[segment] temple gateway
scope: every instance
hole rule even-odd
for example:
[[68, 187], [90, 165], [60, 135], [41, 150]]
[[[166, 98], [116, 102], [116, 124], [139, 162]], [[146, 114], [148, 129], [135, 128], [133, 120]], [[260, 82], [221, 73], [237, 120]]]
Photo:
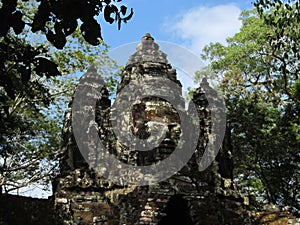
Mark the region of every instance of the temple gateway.
[[[198, 137], [195, 150], [187, 163], [177, 172], [165, 180], [147, 185], [139, 185], [139, 181], [129, 174], [120, 175], [124, 168], [119, 167], [119, 180], [115, 183], [113, 179], [108, 179], [112, 172], [96, 150], [83, 154], [79, 148], [79, 140], [75, 138], [72, 120], [72, 114], [82, 113], [72, 109], [72, 101], [69, 109], [66, 113], [63, 131], [63, 140], [61, 149], [60, 174], [54, 182], [54, 196], [56, 220], [56, 224], [73, 225], [136, 225], [140, 224], [149, 225], [201, 225], [250, 224], [247, 212], [247, 199], [239, 195], [233, 185], [232, 165], [230, 139], [226, 134], [217, 156], [207, 169], [203, 171], [198, 170], [211, 130], [211, 114], [208, 108], [207, 91], [214, 95], [214, 91], [204, 79], [195, 92], [191, 100], [196, 107], [197, 114], [194, 118], [199, 124], [197, 128]], [[120, 128], [129, 131], [138, 138], [145, 140], [151, 136], [150, 130], [165, 124], [165, 136], [158, 146], [148, 151], [137, 151], [133, 148], [127, 146], [118, 139], [113, 130], [113, 121], [120, 119], [112, 116], [112, 104], [107, 89], [99, 84], [99, 75], [97, 69], [93, 67], [81, 78], [87, 90], [99, 87], [98, 95], [93, 97], [96, 103], [94, 122], [91, 127], [98, 135], [105, 149], [119, 161], [125, 164], [138, 167], [153, 165], [169, 157], [180, 143], [180, 137], [183, 131], [180, 125], [181, 119], [178, 110], [168, 101], [157, 96], [151, 96], [135, 101], [128, 114], [129, 122]], [[122, 92], [130, 82], [143, 78], [151, 79], [157, 77], [168, 79], [178, 86], [174, 93], [181, 95], [181, 83], [177, 78], [176, 71], [169, 63], [166, 54], [161, 51], [150, 34], [145, 34], [133, 55], [129, 57], [117, 88], [117, 94]], [[168, 88], [157, 84], [158, 92]], [[79, 124], [86, 118], [82, 114], [82, 121], [74, 121]], [[93, 150], [93, 142], [87, 143]], [[138, 91], [129, 95], [139, 95]], [[89, 135], [88, 131], [84, 136]]]

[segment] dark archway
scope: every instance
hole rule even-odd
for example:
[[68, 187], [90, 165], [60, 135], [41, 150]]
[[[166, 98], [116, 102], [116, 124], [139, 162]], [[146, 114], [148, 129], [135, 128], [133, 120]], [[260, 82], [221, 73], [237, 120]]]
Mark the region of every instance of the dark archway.
[[189, 212], [188, 202], [184, 199], [182, 195], [175, 195], [170, 198], [170, 199], [165, 209], [166, 216], [162, 218], [162, 220], [157, 224], [160, 225], [192, 225], [192, 221]]

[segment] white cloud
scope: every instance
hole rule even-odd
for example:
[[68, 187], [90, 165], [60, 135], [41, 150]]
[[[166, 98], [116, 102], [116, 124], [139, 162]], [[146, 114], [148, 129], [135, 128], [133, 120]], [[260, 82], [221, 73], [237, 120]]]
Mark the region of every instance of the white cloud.
[[226, 38], [232, 36], [239, 31], [241, 26], [241, 22], [239, 18], [241, 11], [238, 7], [232, 4], [227, 5], [220, 5], [212, 7], [207, 7], [201, 6], [193, 8], [186, 12], [177, 16], [177, 19], [172, 24], [168, 23], [165, 24], [165, 27], [174, 34], [185, 42], [186, 47], [199, 54], [204, 46], [212, 42], [219, 42], [225, 44]]

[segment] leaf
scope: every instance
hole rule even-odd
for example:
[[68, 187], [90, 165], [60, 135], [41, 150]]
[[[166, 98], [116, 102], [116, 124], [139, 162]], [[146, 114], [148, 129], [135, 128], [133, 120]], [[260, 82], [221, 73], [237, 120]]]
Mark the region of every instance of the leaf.
[[67, 36], [73, 33], [76, 29], [78, 25], [77, 20], [75, 19], [64, 19], [61, 23], [61, 24], [63, 28], [64, 34]]
[[293, 53], [297, 54], [296, 53], [298, 52], [296, 45], [294, 45], [293, 47], [292, 45], [292, 49]]
[[29, 68], [25, 68], [27, 67], [23, 66], [20, 68], [22, 83], [26, 85], [30, 79], [31, 77], [31, 69]]
[[127, 7], [123, 5], [122, 5], [120, 9], [121, 13], [124, 15], [125, 15], [127, 11]]
[[[10, 27], [8, 23], [9, 19], [8, 21], [8, 16], [7, 18], [3, 18], [2, 16], [2, 20], [0, 24], [0, 36], [2, 36], [2, 37], [6, 35], [8, 32]], [[2, 10], [0, 10], [0, 14], [2, 15]]]
[[55, 37], [54, 33], [50, 30], [46, 33], [46, 36], [49, 42], [50, 41], [52, 43], [54, 43], [55, 39]]
[[38, 12], [35, 15], [33, 19], [32, 26], [31, 24], [32, 30], [32, 32], [36, 32], [41, 30], [45, 30], [46, 22], [49, 21], [50, 17], [50, 6], [49, 6], [47, 1], [42, 1], [39, 6], [38, 8]]
[[118, 30], [122, 29], [121, 28], [121, 24], [122, 20], [120, 18], [118, 21]]
[[101, 32], [101, 28], [99, 24], [98, 24], [96, 20], [92, 19], [92, 20], [87, 21], [82, 24], [80, 28], [81, 30], [82, 35], [86, 41], [92, 45], [97, 45], [100, 43], [98, 39], [102, 39]]
[[55, 34], [50, 30], [46, 33], [46, 36], [49, 42], [50, 41], [56, 48], [61, 49], [63, 49], [64, 45], [65, 47], [66, 42], [66, 38], [62, 32], [59, 32]]
[[23, 14], [19, 11], [17, 11], [13, 13], [11, 19], [11, 25], [14, 30], [16, 34], [20, 34], [23, 30], [25, 26], [25, 22], [22, 20]]
[[6, 11], [11, 13], [15, 11], [17, 6], [17, 0], [2, 0], [2, 10], [3, 8], [5, 12]]
[[49, 78], [51, 76], [55, 76], [60, 75], [60, 72], [59, 72], [56, 64], [48, 59], [47, 59], [43, 57], [36, 57], [35, 60], [35, 70], [38, 75], [42, 76], [44, 75]]
[[131, 8], [131, 12], [130, 13], [127, 17], [123, 18], [123, 20], [126, 24], [127, 22], [127, 21], [131, 19], [134, 13], [133, 8]]
[[114, 22], [114, 18], [111, 17], [111, 14], [114, 13], [118, 13], [118, 10], [116, 6], [111, 6], [107, 5], [104, 10], [104, 19], [111, 24]]
[[9, 98], [10, 97], [11, 99], [15, 99], [14, 87], [13, 89], [11, 82], [6, 82], [4, 86], [4, 88]]

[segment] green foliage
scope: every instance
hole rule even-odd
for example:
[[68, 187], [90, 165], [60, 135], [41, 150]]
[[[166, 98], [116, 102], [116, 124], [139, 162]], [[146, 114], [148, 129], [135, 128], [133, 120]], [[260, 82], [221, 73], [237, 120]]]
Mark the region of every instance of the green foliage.
[[[299, 38], [300, 40], [299, 6], [298, 2], [284, 4], [280, 1], [265, 1], [261, 0], [254, 4], [258, 8], [241, 14], [243, 25], [239, 33], [227, 39], [227, 47], [217, 43], [208, 45], [204, 49], [203, 59], [210, 61], [209, 69], [222, 80], [220, 87], [225, 94], [226, 104], [228, 111], [228, 126], [231, 131], [232, 142], [235, 165], [235, 175], [240, 186], [245, 191], [255, 196], [257, 201], [299, 207], [300, 156], [299, 151], [300, 147], [299, 130], [300, 121], [299, 90], [300, 54], [294, 49], [300, 49]], [[206, 70], [198, 74], [209, 74]]]
[[203, 70], [197, 71], [195, 72], [195, 76], [194, 81], [195, 83], [199, 83], [203, 78], [214, 80], [218, 79], [217, 78], [217, 73], [215, 71], [214, 72], [210, 66], [207, 66], [202, 69]]
[[[108, 47], [102, 40], [98, 40], [101, 46], [94, 46], [96, 37], [91, 29], [95, 28], [95, 24], [86, 23], [83, 27], [75, 27], [72, 31], [63, 27], [65, 37], [46, 41], [44, 33], [48, 34], [52, 29], [57, 30], [58, 23], [62, 22], [60, 16], [66, 18], [70, 10], [65, 11], [66, 15], [58, 14], [52, 15], [51, 20], [47, 20], [43, 27], [32, 32], [39, 22], [41, 15], [41, 5], [50, 3], [50, 1], [11, 1], [1, 1], [0, 17], [3, 19], [0, 25], [0, 49], [0, 174], [0, 191], [9, 192], [34, 183], [44, 184], [47, 189], [50, 181], [57, 172], [57, 153], [60, 146], [61, 131], [63, 116], [70, 100], [79, 77], [79, 73], [85, 70], [92, 64], [96, 64], [110, 82], [108, 88], [113, 90], [116, 80], [112, 78], [113, 72], [118, 69], [115, 62], [106, 55]], [[48, 10], [52, 11], [55, 4], [64, 4], [69, 1], [55, 1]], [[123, 6], [121, 14], [125, 16], [126, 11]], [[24, 23], [24, 27], [20, 25], [20, 18]], [[104, 1], [108, 6], [112, 1]], [[126, 21], [119, 16], [117, 20]], [[14, 14], [23, 16], [17, 18]], [[64, 46], [63, 50], [57, 49]], [[88, 3], [82, 0], [82, 4]]]

